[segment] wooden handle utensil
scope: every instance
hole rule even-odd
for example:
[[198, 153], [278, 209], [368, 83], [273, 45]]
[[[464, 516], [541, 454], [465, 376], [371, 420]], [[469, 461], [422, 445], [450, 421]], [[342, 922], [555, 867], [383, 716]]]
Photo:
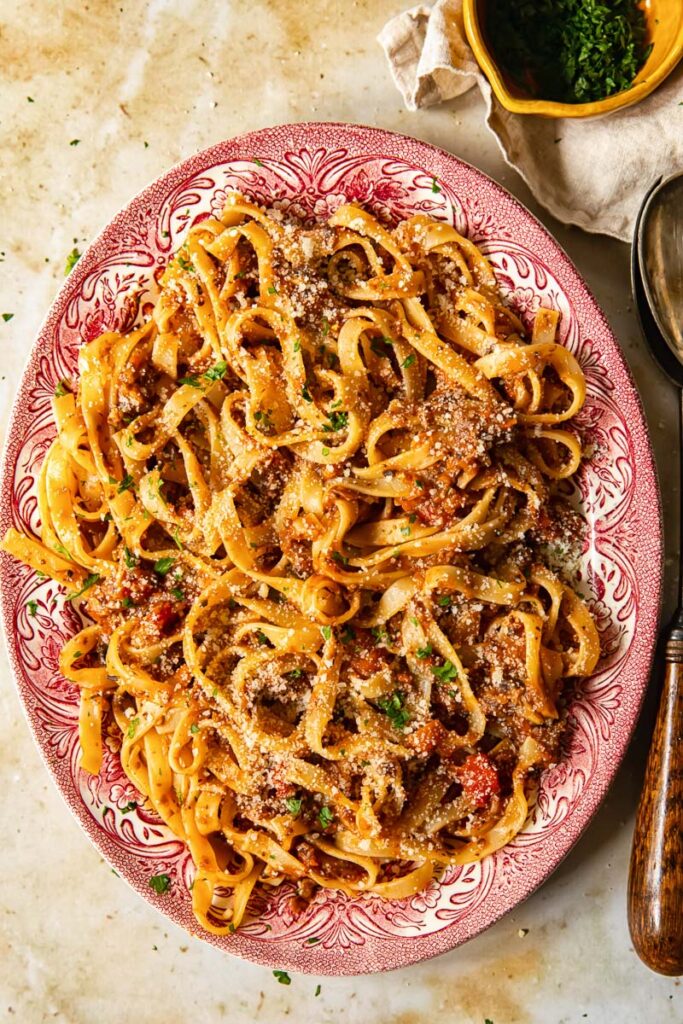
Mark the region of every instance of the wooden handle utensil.
[[629, 927], [635, 950], [646, 965], [660, 974], [676, 976], [683, 974], [683, 610], [680, 610], [666, 642], [664, 651], [665, 675], [658, 713], [646, 768], [645, 779], [637, 814], [630, 868], [628, 902]]

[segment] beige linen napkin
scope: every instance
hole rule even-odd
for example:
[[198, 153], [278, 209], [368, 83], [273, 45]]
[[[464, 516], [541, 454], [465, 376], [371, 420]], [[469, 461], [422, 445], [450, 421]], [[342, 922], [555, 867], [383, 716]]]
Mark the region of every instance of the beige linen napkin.
[[540, 203], [561, 221], [630, 241], [637, 212], [648, 185], [655, 179], [683, 169], [683, 62], [652, 95], [629, 109], [596, 119], [555, 119], [511, 114], [496, 100], [467, 43], [462, 22], [462, 0], [438, 0], [432, 8], [420, 5], [388, 21], [378, 38], [387, 55], [391, 72], [408, 108], [412, 110], [454, 98], [477, 83], [487, 104], [486, 120], [509, 163], [519, 171]]

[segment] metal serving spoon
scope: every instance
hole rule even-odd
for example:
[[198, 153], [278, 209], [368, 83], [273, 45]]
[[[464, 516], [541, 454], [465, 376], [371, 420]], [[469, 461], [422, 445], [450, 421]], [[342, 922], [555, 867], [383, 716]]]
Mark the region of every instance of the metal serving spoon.
[[679, 571], [679, 604], [663, 645], [664, 681], [635, 826], [629, 876], [628, 909], [629, 927], [634, 948], [645, 964], [658, 973], [673, 976], [683, 974], [683, 172], [655, 185], [645, 199], [636, 224], [632, 254], [632, 286], [643, 330], [652, 355], [673, 383], [679, 388], [681, 401], [680, 442], [681, 468], [681, 547]]

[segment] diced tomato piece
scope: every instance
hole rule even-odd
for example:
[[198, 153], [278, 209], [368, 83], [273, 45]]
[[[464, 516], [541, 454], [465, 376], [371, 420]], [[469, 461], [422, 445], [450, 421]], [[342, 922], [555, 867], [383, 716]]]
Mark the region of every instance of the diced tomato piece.
[[443, 741], [446, 731], [441, 722], [436, 719], [433, 719], [424, 725], [414, 730], [406, 739], [405, 743], [419, 754], [431, 754], [438, 748], [439, 744]]
[[465, 795], [470, 798], [476, 807], [484, 805], [490, 801], [492, 797], [500, 793], [500, 782], [496, 767], [488, 756], [482, 753], [476, 753], [468, 756], [464, 762], [457, 770], [458, 780], [462, 786]]

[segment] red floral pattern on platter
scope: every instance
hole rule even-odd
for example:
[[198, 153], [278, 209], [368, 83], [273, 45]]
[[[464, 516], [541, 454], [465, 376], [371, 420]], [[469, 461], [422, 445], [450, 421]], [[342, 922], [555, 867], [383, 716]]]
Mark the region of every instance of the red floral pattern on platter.
[[[597, 674], [577, 687], [570, 704], [570, 728], [562, 761], [543, 775], [529, 822], [513, 843], [485, 861], [450, 870], [439, 883], [405, 901], [385, 902], [371, 895], [355, 899], [331, 892], [320, 893], [302, 916], [294, 917], [286, 888], [252, 897], [246, 924], [230, 937], [201, 936], [225, 950], [263, 964], [307, 972], [348, 974], [391, 969], [446, 951], [481, 931], [539, 886], [576, 841], [600, 803], [626, 749], [645, 690], [657, 628], [662, 566], [660, 506], [652, 453], [637, 393], [617, 344], [599, 308], [570, 261], [544, 229], [514, 198], [478, 171], [438, 149], [399, 135], [350, 125], [308, 124], [273, 128], [224, 142], [182, 163], [149, 186], [116, 217], [84, 255], [56, 298], [35, 344], [16, 400], [4, 460], [0, 527], [38, 528], [35, 478], [54, 431], [49, 400], [58, 380], [75, 374], [79, 346], [105, 329], [126, 330], [154, 297], [159, 272], [191, 223], [220, 212], [227, 191], [238, 187], [252, 199], [312, 224], [351, 199], [362, 203], [388, 224], [419, 211], [452, 223], [485, 249], [511, 306], [528, 325], [540, 303], [561, 311], [560, 339], [578, 356], [587, 376], [587, 402], [576, 422], [590, 453], [572, 493], [589, 527], [575, 579], [591, 604], [601, 632], [603, 655]], [[57, 673], [57, 650], [78, 627], [78, 615], [50, 583], [3, 555], [0, 565], [3, 617], [10, 656], [26, 714], [43, 757], [65, 799], [95, 845], [136, 890], [172, 920], [198, 934], [188, 894], [194, 871], [187, 849], [140, 802], [121, 769], [116, 738], [107, 737], [102, 771], [96, 779], [77, 769], [77, 693]], [[162, 871], [172, 879], [168, 894], [154, 894], [147, 881]], [[28, 599], [38, 602], [35, 616], [27, 608]]]

